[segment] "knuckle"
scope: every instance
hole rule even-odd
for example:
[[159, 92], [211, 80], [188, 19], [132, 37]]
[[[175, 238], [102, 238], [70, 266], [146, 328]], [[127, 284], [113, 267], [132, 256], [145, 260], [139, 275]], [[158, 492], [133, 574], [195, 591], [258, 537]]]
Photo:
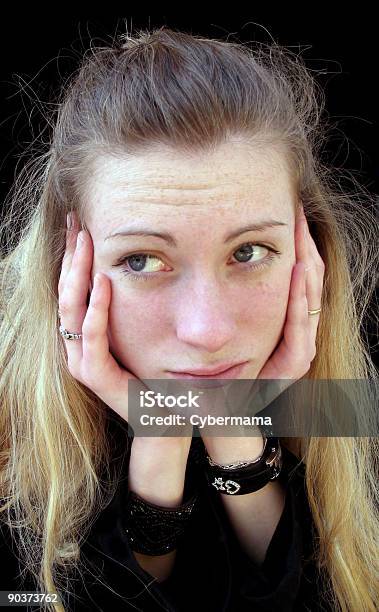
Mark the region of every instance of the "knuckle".
[[309, 362], [310, 355], [309, 348], [308, 346], [304, 346], [303, 350], [301, 353], [301, 357], [299, 357], [299, 361], [301, 361], [301, 363], [307, 365]]
[[67, 294], [71, 291], [73, 287], [72, 276], [70, 273], [71, 272], [68, 272], [64, 279], [64, 285], [63, 292]]
[[291, 361], [295, 370], [302, 370], [304, 366], [304, 364], [307, 360], [306, 355], [299, 351], [295, 354], [293, 356]]
[[69, 314], [72, 308], [67, 296], [62, 296], [59, 302], [59, 309], [62, 316]]

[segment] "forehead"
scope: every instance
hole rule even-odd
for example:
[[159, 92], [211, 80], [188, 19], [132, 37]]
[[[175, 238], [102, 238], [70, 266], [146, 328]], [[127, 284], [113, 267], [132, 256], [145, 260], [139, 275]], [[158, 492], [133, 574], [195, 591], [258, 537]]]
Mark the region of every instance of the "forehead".
[[[131, 216], [150, 220], [173, 220], [185, 217], [195, 218], [199, 221], [212, 218], [212, 222], [249, 211], [253, 212], [281, 213], [288, 217], [294, 198], [294, 189], [284, 153], [272, 147], [254, 146], [239, 142], [222, 144], [214, 152], [185, 155], [168, 148], [161, 148], [130, 157], [103, 155], [97, 157], [93, 165], [91, 175], [85, 191], [85, 218], [92, 232], [100, 228], [102, 234], [117, 227], [118, 223], [126, 222]], [[213, 216], [217, 210], [218, 217]]]

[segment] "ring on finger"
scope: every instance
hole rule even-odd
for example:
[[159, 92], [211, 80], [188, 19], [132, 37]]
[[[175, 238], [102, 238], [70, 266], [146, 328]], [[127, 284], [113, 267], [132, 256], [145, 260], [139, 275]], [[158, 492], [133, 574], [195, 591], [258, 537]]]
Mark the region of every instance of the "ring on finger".
[[[64, 327], [61, 323], [59, 329], [61, 336], [68, 340], [75, 339], [81, 339], [83, 335], [82, 333], [70, 332], [66, 329]], [[61, 314], [59, 310], [58, 309], [58, 314], [60, 320], [61, 318]]]

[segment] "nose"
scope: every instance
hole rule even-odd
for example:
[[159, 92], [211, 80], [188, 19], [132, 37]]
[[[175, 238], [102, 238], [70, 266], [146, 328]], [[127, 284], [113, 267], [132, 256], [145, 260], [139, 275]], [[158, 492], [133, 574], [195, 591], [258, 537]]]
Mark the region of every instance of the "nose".
[[213, 353], [219, 352], [236, 337], [238, 316], [232, 310], [225, 295], [217, 284], [208, 282], [196, 287], [188, 286], [177, 303], [176, 318], [176, 331], [178, 340], [186, 344], [191, 345], [206, 352]]

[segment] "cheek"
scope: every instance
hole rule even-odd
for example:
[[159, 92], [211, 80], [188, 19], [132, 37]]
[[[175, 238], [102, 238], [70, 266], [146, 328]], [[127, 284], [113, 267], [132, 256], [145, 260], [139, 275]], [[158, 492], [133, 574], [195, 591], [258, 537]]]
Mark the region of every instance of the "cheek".
[[258, 283], [253, 287], [249, 289], [248, 294], [245, 298], [245, 302], [251, 306], [245, 311], [247, 317], [251, 320], [258, 320], [256, 322], [276, 324], [285, 314], [288, 301], [289, 289], [289, 281], [283, 274], [283, 278], [279, 278], [274, 281], [268, 282], [263, 281]]
[[112, 283], [112, 296], [109, 313], [107, 334], [111, 353], [126, 369], [130, 370], [140, 378], [149, 378], [156, 369], [159, 361], [155, 355], [163, 350], [162, 343], [166, 334], [163, 327], [165, 318], [165, 305], [161, 296], [153, 296], [153, 292], [136, 291], [131, 287], [119, 287], [117, 283]]
[[261, 282], [249, 291], [249, 302], [252, 307], [245, 310], [243, 323], [241, 322], [243, 329], [248, 330], [245, 336], [249, 336], [254, 355], [256, 367], [261, 367], [278, 344], [282, 337], [285, 323], [288, 300], [289, 288], [289, 282], [287, 278], [278, 279], [274, 282]]
[[136, 290], [131, 287], [119, 287], [116, 283], [112, 283], [112, 297], [109, 312], [109, 316], [108, 327], [114, 340], [118, 336], [128, 336], [128, 342], [133, 344], [137, 341], [141, 341], [145, 337], [151, 338], [161, 334], [161, 327], [159, 324], [163, 322], [167, 311], [167, 303], [163, 298], [161, 293], [155, 293], [146, 289], [146, 291]]

